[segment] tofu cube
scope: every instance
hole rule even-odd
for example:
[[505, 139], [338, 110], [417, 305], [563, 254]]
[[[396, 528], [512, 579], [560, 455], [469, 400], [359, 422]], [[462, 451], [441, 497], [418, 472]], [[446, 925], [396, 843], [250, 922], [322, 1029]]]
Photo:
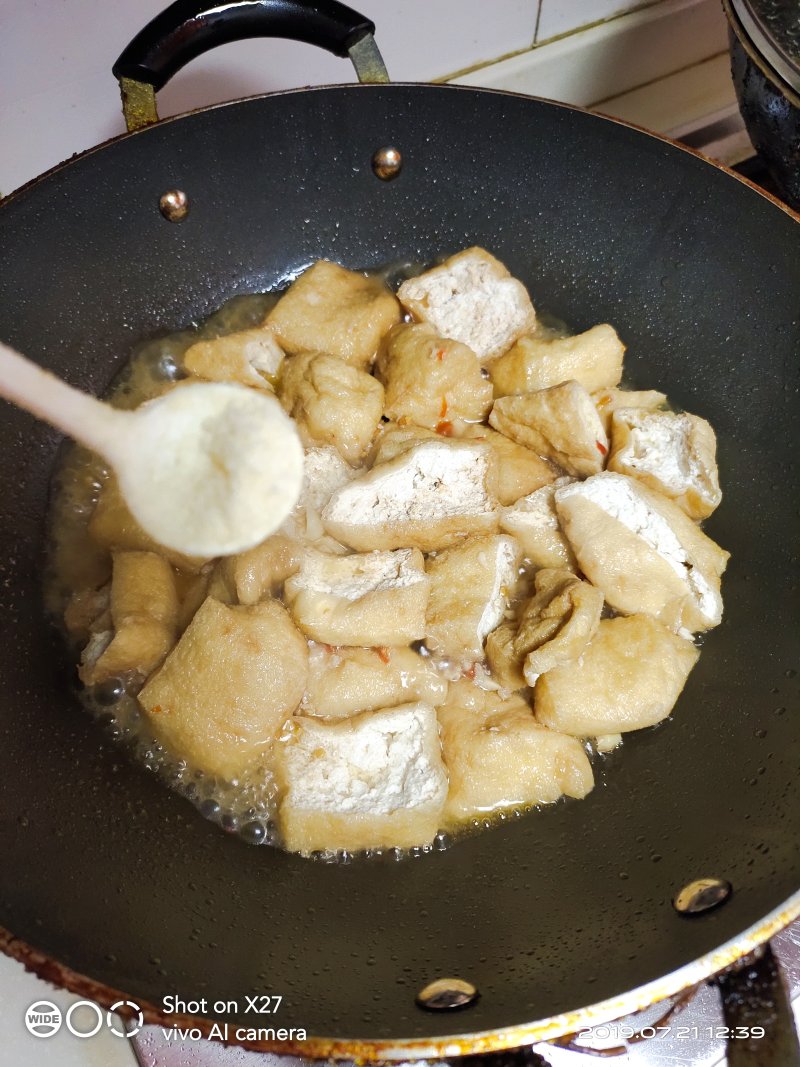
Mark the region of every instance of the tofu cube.
[[509, 507], [503, 508], [499, 513], [499, 524], [501, 529], [515, 537], [522, 547], [524, 555], [537, 567], [562, 567], [573, 571], [577, 569], [576, 561], [568, 542], [563, 533], [555, 507], [554, 497], [556, 489], [572, 483], [573, 479], [564, 477], [525, 496]]
[[354, 471], [342, 458], [337, 449], [331, 446], [309, 448], [305, 450], [302, 488], [297, 507], [299, 512], [312, 511], [318, 515], [335, 491], [353, 479]]
[[609, 604], [621, 614], [650, 614], [676, 631], [682, 627], [692, 632], [711, 628], [721, 621], [720, 577], [730, 556], [701, 531], [675, 503], [636, 480], [607, 471], [582, 482], [564, 486], [555, 492], [555, 504], [561, 525], [584, 575], [602, 591]]
[[495, 397], [533, 392], [556, 385], [568, 380], [576, 380], [589, 392], [616, 386], [621, 378], [625, 347], [612, 326], [603, 323], [575, 336], [549, 339], [533, 336], [523, 336], [511, 350], [494, 362], [490, 368]]
[[485, 425], [471, 425], [463, 428], [459, 435], [459, 440], [472, 440], [486, 443], [493, 461], [489, 470], [489, 488], [501, 506], [507, 506], [540, 488], [554, 482], [558, 476], [557, 470], [533, 451]]
[[655, 390], [634, 391], [615, 388], [610, 388], [591, 393], [606, 434], [610, 436], [611, 432], [613, 413], [622, 408], [632, 408], [645, 411], [656, 411], [667, 403], [666, 395]]
[[284, 408], [295, 420], [304, 445], [329, 445], [334, 447], [351, 466], [358, 464], [369, 447], [381, 419], [384, 397], [383, 387], [374, 377], [336, 357], [310, 352], [294, 356], [286, 361], [278, 388], [279, 397]]
[[303, 547], [295, 540], [282, 534], [275, 534], [251, 549], [221, 561], [227, 585], [231, 592], [233, 601], [246, 605], [256, 604], [265, 597], [276, 594], [284, 582], [300, 568]]
[[403, 283], [398, 290], [398, 297], [403, 306], [418, 321], [429, 323], [439, 335], [459, 341], [471, 348], [482, 362], [490, 361], [508, 350], [515, 341], [535, 325], [535, 313], [528, 294], [522, 283], [512, 277], [504, 265], [484, 249], [473, 247], [450, 257], [441, 265]]
[[426, 623], [426, 644], [432, 651], [460, 663], [468, 664], [482, 657], [484, 644], [488, 634], [500, 624], [518, 583], [521, 552], [516, 540], [506, 535], [472, 538], [462, 545], [446, 549], [429, 558], [426, 567], [431, 582]]
[[482, 377], [479, 360], [471, 349], [458, 341], [443, 338], [427, 323], [397, 325], [391, 330], [384, 343], [384, 351], [379, 360], [380, 375], [386, 390], [385, 414], [392, 420], [412, 423], [427, 428], [450, 427], [459, 420], [480, 421], [487, 416], [492, 404], [492, 385]]
[[517, 810], [556, 801], [565, 795], [583, 799], [593, 788], [593, 773], [585, 750], [576, 738], [546, 728], [536, 721], [529, 705], [519, 695], [503, 700], [494, 693], [480, 690], [466, 681], [452, 684], [448, 701], [438, 712], [442, 735], [442, 752], [449, 776], [449, 788], [445, 812], [446, 825], [454, 826], [508, 809]]
[[514, 653], [524, 659], [524, 674], [528, 685], [533, 686], [539, 676], [559, 665], [579, 657], [597, 631], [604, 602], [602, 593], [588, 582], [582, 581], [568, 571], [559, 569], [540, 569], [535, 576], [535, 593], [523, 610], [514, 642]]
[[116, 551], [113, 555], [113, 566], [110, 605], [111, 613], [115, 626], [119, 626], [128, 616], [147, 616], [161, 622], [169, 629], [176, 629], [178, 616], [178, 594], [174, 571], [166, 559], [154, 552]]
[[534, 696], [536, 717], [543, 725], [579, 737], [601, 736], [635, 730], [654, 725], [670, 714], [699, 655], [699, 650], [689, 641], [674, 634], [649, 616], [633, 615], [629, 617], [602, 620], [594, 637], [579, 659], [554, 668], [541, 676], [536, 684]]
[[595, 406], [588, 392], [577, 381], [568, 381], [544, 390], [524, 395], [502, 397], [495, 401], [489, 420], [493, 427], [513, 440], [531, 449], [539, 455], [551, 460], [568, 473], [576, 477], [586, 477], [602, 470], [608, 450], [608, 439]]
[[607, 469], [636, 478], [673, 500], [693, 519], [698, 520], [708, 517], [718, 505], [721, 499], [716, 458], [716, 439], [713, 429], [706, 420], [687, 413], [651, 412], [627, 408], [615, 411], [612, 420], [612, 446]]
[[425, 614], [431, 581], [425, 573], [423, 556], [419, 550], [408, 548], [394, 551], [333, 556], [309, 548], [304, 553], [299, 571], [285, 582], [285, 597], [298, 626], [310, 639], [335, 645], [386, 646], [407, 644], [425, 636]]
[[337, 264], [322, 260], [314, 264], [295, 280], [267, 317], [266, 322], [285, 351], [293, 355], [303, 352], [322, 352], [335, 356], [356, 367], [364, 368], [373, 361], [381, 339], [401, 318], [401, 310], [397, 300], [381, 281], [347, 269]]
[[448, 682], [430, 661], [408, 647], [397, 646], [369, 648], [336, 647], [314, 644], [310, 650], [308, 687], [302, 706], [302, 713], [325, 718], [344, 718], [363, 712], [419, 701], [436, 707], [446, 699]]
[[487, 487], [490, 457], [485, 443], [432, 440], [414, 446], [387, 463], [377, 465], [333, 494], [322, 513], [323, 524], [330, 535], [349, 547], [360, 550], [401, 548], [410, 545], [426, 552], [456, 544], [472, 534], [494, 532], [497, 524], [496, 504]]
[[85, 686], [93, 686], [108, 679], [133, 674], [145, 679], [162, 664], [175, 641], [174, 631], [157, 620], [148, 616], [128, 616], [115, 629], [93, 634], [82, 655], [78, 675]]
[[183, 357], [184, 370], [201, 379], [213, 381], [231, 381], [273, 392], [285, 354], [270, 330], [263, 327], [238, 331], [210, 340], [199, 341], [189, 347]]
[[332, 722], [297, 716], [276, 748], [276, 772], [282, 793], [278, 816], [279, 827], [286, 849], [301, 853], [392, 847], [405, 848], [430, 844], [440, 826], [447, 793], [447, 776], [442, 760], [436, 713], [431, 706], [418, 703], [363, 714]]
[[230, 780], [240, 777], [268, 757], [277, 732], [298, 707], [305, 690], [308, 671], [308, 643], [297, 630], [284, 606], [272, 599], [250, 607], [228, 607], [208, 597], [159, 671], [150, 679], [138, 696], [154, 733], [167, 748], [199, 770]]

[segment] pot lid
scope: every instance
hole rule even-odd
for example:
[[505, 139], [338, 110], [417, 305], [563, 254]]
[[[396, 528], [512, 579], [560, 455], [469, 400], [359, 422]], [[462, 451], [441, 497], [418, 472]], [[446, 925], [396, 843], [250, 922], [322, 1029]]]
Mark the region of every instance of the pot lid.
[[796, 0], [731, 0], [732, 6], [751, 42], [771, 68], [792, 88], [800, 90], [800, 2]]

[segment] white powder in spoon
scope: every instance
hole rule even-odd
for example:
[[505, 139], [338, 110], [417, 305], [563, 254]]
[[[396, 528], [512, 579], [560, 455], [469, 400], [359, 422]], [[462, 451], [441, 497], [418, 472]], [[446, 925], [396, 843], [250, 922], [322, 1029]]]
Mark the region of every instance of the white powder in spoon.
[[297, 502], [302, 484], [303, 450], [294, 424], [273, 396], [230, 383], [190, 383], [148, 403], [131, 414], [130, 427], [112, 458], [126, 502], [140, 525], [161, 544], [190, 555], [211, 556], [234, 554], [258, 543], [280, 526]]

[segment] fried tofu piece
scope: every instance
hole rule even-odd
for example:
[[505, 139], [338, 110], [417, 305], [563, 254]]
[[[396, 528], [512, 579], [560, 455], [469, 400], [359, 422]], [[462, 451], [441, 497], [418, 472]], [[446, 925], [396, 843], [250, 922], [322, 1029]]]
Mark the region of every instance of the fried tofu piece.
[[651, 412], [632, 409], [618, 409], [612, 416], [612, 445], [607, 469], [635, 478], [673, 500], [693, 519], [698, 520], [708, 517], [718, 505], [721, 499], [716, 458], [716, 439], [713, 429], [706, 420], [687, 413]]
[[88, 524], [89, 535], [96, 543], [109, 550], [147, 551], [161, 555], [179, 569], [196, 573], [209, 561], [206, 557], [188, 556], [160, 545], [144, 531], [131, 514], [121, 494], [116, 477], [109, 476], [102, 487], [97, 503]]
[[489, 420], [493, 427], [513, 440], [531, 449], [539, 455], [551, 460], [569, 474], [579, 477], [586, 477], [602, 470], [608, 450], [608, 439], [589, 393], [577, 381], [567, 381], [550, 388], [526, 395], [502, 397], [495, 401]]
[[358, 464], [370, 445], [381, 418], [384, 398], [384, 388], [374, 377], [336, 357], [313, 352], [293, 356], [286, 361], [278, 388], [279, 397], [284, 408], [295, 421], [304, 445], [332, 445], [352, 465]]
[[607, 388], [592, 393], [592, 398], [596, 406], [606, 434], [610, 436], [613, 415], [615, 411], [624, 408], [629, 408], [646, 411], [655, 411], [663, 407], [667, 402], [666, 394], [653, 390], [634, 391], [615, 388]]
[[113, 568], [110, 595], [110, 629], [103, 647], [91, 640], [83, 655], [79, 675], [85, 685], [94, 685], [107, 679], [134, 672], [145, 679], [161, 664], [175, 642], [178, 622], [178, 595], [173, 569], [163, 557], [151, 552], [118, 552], [113, 553]]
[[407, 548], [393, 551], [334, 556], [308, 548], [304, 553], [299, 571], [285, 582], [285, 598], [300, 629], [314, 640], [335, 645], [386, 646], [407, 644], [425, 636], [425, 614], [431, 581], [425, 573], [423, 556], [419, 550]]
[[533, 336], [522, 336], [510, 351], [492, 363], [490, 371], [495, 397], [533, 392], [551, 387], [567, 380], [576, 380], [589, 392], [618, 385], [621, 378], [625, 347], [612, 326], [602, 323], [576, 336], [549, 339]]
[[536, 321], [535, 313], [528, 294], [522, 283], [512, 277], [504, 265], [484, 249], [473, 247], [456, 254], [437, 267], [404, 282], [398, 290], [398, 297], [403, 306], [418, 321], [429, 323], [440, 336], [451, 338], [468, 346], [484, 362], [501, 355], [523, 334], [533, 329]]
[[501, 529], [515, 537], [521, 545], [525, 556], [537, 567], [563, 567], [570, 570], [576, 570], [576, 561], [568, 542], [563, 533], [555, 507], [554, 498], [556, 489], [572, 483], [573, 479], [564, 477], [529, 494], [499, 512], [499, 524]]
[[447, 793], [447, 776], [442, 760], [436, 713], [430, 705], [414, 703], [390, 709], [365, 712], [343, 720], [330, 722], [308, 717], [295, 717], [276, 748], [276, 774], [282, 793], [277, 820], [285, 849], [297, 852], [360, 850], [370, 848], [422, 846], [431, 843], [440, 825]]
[[535, 575], [535, 593], [522, 612], [513, 646], [515, 655], [524, 660], [523, 672], [528, 685], [533, 686], [539, 676], [559, 665], [579, 657], [597, 631], [604, 602], [602, 593], [587, 582], [580, 580], [567, 570], [553, 569], [541, 569]]
[[213, 381], [231, 381], [273, 392], [285, 354], [270, 330], [263, 327], [242, 330], [212, 339], [197, 342], [189, 347], [183, 357], [184, 370], [201, 379]]
[[268, 755], [277, 731], [301, 703], [308, 675], [308, 647], [285, 608], [273, 599], [249, 607], [228, 607], [208, 597], [159, 671], [148, 682], [138, 696], [156, 736], [173, 752], [200, 770], [232, 781]]
[[303, 547], [295, 540], [280, 533], [269, 537], [262, 543], [244, 552], [222, 560], [218, 565], [224, 572], [224, 579], [232, 602], [247, 605], [254, 605], [264, 598], [276, 594], [285, 580], [300, 569]]
[[446, 549], [428, 559], [426, 569], [431, 581], [426, 623], [426, 644], [432, 651], [461, 663], [468, 664], [483, 656], [483, 646], [488, 634], [501, 622], [518, 582], [521, 551], [515, 540], [506, 535], [473, 538], [461, 545]]
[[157, 620], [147, 616], [130, 616], [114, 630], [103, 631], [92, 635], [82, 655], [78, 674], [84, 685], [93, 686], [109, 679], [132, 673], [147, 677], [164, 661], [175, 642], [174, 632]]
[[295, 280], [268, 315], [266, 322], [285, 351], [292, 355], [308, 351], [323, 352], [341, 359], [355, 367], [365, 368], [373, 361], [382, 337], [401, 319], [401, 309], [397, 300], [381, 281], [347, 269], [337, 264], [322, 260], [314, 264]]
[[675, 630], [684, 628], [692, 632], [711, 628], [721, 621], [720, 577], [730, 555], [705, 535], [675, 503], [636, 480], [607, 471], [581, 483], [573, 483], [555, 491], [555, 506], [563, 529], [584, 574], [601, 590], [611, 607], [624, 614], [649, 614]]
[[386, 389], [385, 414], [391, 420], [408, 422], [433, 429], [442, 426], [450, 426], [459, 420], [480, 421], [487, 416], [492, 404], [492, 385], [482, 377], [479, 357], [467, 346], [458, 341], [440, 337], [432, 326], [426, 323], [396, 325], [385, 340], [383, 353], [379, 359], [379, 372]]
[[459, 434], [459, 440], [472, 440], [487, 443], [493, 461], [489, 470], [489, 489], [501, 506], [511, 505], [521, 498], [556, 480], [558, 473], [553, 467], [530, 449], [484, 425], [470, 425], [463, 428]]
[[129, 616], [149, 616], [173, 630], [177, 625], [178, 613], [178, 595], [174, 571], [168, 561], [159, 554], [143, 551], [115, 551], [113, 555], [113, 569], [110, 602], [110, 610], [116, 626]]
[[456, 544], [471, 534], [494, 532], [497, 525], [497, 506], [487, 487], [490, 457], [485, 443], [432, 440], [412, 447], [389, 462], [377, 465], [333, 494], [322, 513], [322, 521], [328, 533], [342, 543], [361, 551], [412, 546], [426, 552]]
[[302, 713], [325, 718], [345, 718], [359, 713], [420, 701], [435, 707], [443, 703], [447, 696], [448, 682], [430, 661], [408, 647], [397, 646], [372, 648], [336, 647], [315, 644], [310, 651], [308, 688], [302, 706]]
[[298, 506], [301, 512], [312, 511], [319, 514], [335, 491], [352, 480], [355, 475], [354, 471], [342, 458], [337, 449], [331, 446], [309, 448], [305, 450], [303, 480]]
[[503, 690], [513, 691], [525, 688], [527, 684], [523, 671], [524, 655], [518, 655], [515, 648], [515, 642], [518, 626], [518, 621], [511, 619], [501, 623], [487, 637], [485, 644], [485, 653], [492, 677]]
[[602, 620], [594, 637], [580, 658], [549, 670], [537, 680], [534, 694], [536, 718], [546, 726], [579, 737], [599, 736], [626, 732], [654, 725], [670, 714], [699, 655], [699, 650], [689, 641], [673, 633], [649, 616], [633, 615], [629, 617]]
[[437, 711], [441, 728], [443, 758], [449, 774], [449, 788], [445, 812], [446, 826], [454, 825], [509, 809], [519, 809], [557, 801], [562, 795], [584, 798], [593, 788], [593, 773], [585, 750], [576, 738], [546, 728], [536, 721], [529, 705], [519, 695], [503, 700], [496, 693], [482, 691], [470, 683], [462, 681], [452, 685], [447, 703]]

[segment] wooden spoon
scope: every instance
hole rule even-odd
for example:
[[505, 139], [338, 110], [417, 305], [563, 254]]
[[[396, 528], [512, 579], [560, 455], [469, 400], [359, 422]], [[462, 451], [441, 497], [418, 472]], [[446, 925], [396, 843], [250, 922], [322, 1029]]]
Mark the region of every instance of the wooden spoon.
[[0, 395], [59, 429], [104, 457], [115, 471], [123, 495], [135, 519], [157, 542], [187, 555], [204, 556], [230, 555], [254, 546], [279, 527], [297, 502], [302, 484], [303, 451], [295, 426], [275, 397], [232, 383], [188, 383], [132, 411], [122, 411], [72, 387], [0, 342]]

